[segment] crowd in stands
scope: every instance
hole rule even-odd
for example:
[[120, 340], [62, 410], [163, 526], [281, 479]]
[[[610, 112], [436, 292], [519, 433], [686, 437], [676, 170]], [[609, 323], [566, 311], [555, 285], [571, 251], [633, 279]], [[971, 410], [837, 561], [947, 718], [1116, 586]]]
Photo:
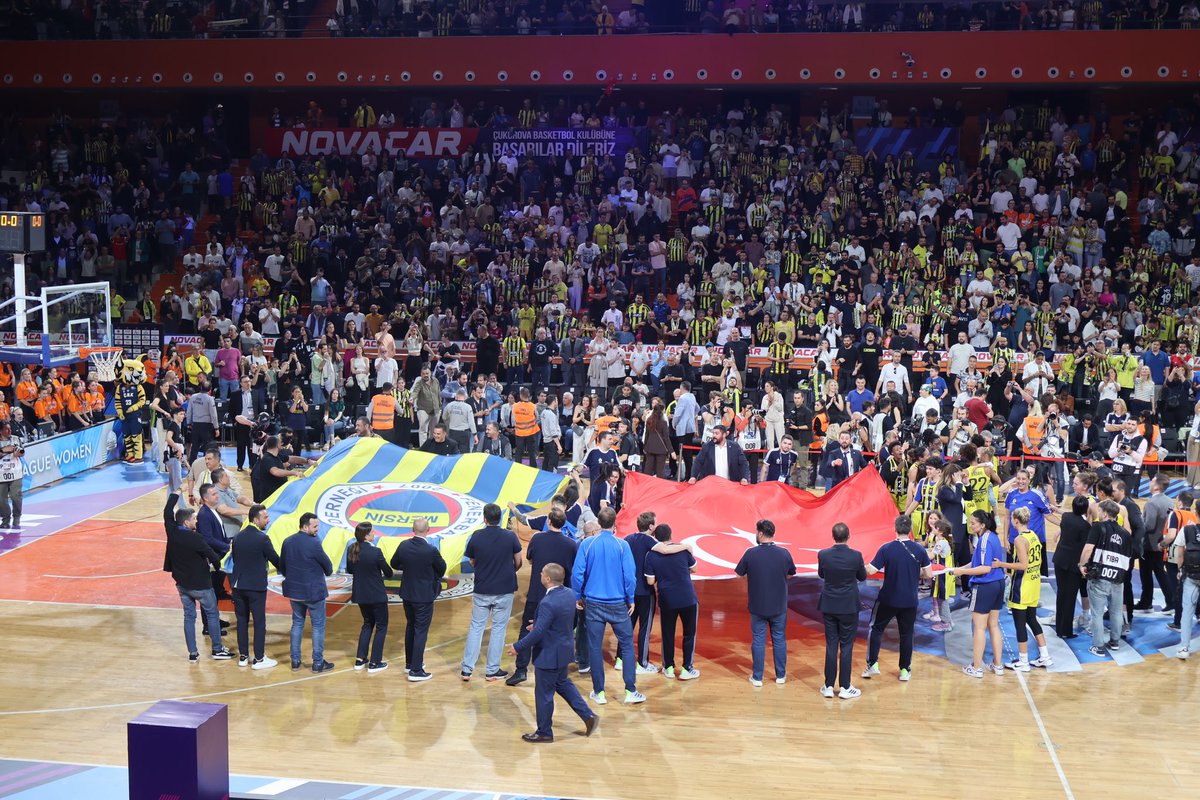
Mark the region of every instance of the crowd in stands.
[[[651, 115], [645, 104], [540, 108], [525, 100], [508, 124], [527, 127], [611, 116], [634, 128], [636, 145], [621, 159], [519, 160], [479, 151], [427, 163], [385, 153], [296, 159], [257, 155], [237, 171], [217, 155], [222, 109], [206, 111], [198, 134], [173, 121], [84, 128], [57, 114], [47, 130], [5, 156], [26, 165], [25, 182], [7, 187], [5, 208], [45, 209], [55, 236], [31, 283], [111, 277], [134, 301], [114, 303], [126, 320], [161, 322], [167, 332], [200, 336], [203, 346], [191, 354], [168, 345], [155, 372], [227, 399], [247, 378], [262, 409], [279, 414], [313, 446], [349, 426], [386, 388], [405, 442], [424, 444], [442, 420], [456, 449], [488, 447], [488, 423], [517, 445], [513, 408], [528, 389], [540, 430], [559, 428], [561, 438], [523, 451], [577, 461], [615, 425], [625, 432], [615, 444], [623, 463], [687, 477], [693, 452], [722, 428], [754, 459], [748, 476], [829, 485], [836, 477], [824, 454], [847, 432], [858, 450], [886, 454], [893, 440], [951, 458], [978, 434], [1001, 456], [1099, 452], [1132, 418], [1153, 460], [1183, 447], [1196, 395], [1192, 357], [1200, 350], [1200, 253], [1195, 253], [1196, 172], [1194, 144], [1180, 139], [1196, 110], [1185, 103], [1155, 115], [1069, 114], [1046, 103], [982, 114], [980, 155], [919, 164], [912, 153], [859, 152], [848, 115], [821, 105], [809, 119], [749, 102]], [[151, 297], [150, 280], [182, 262], [183, 278], [165, 297]], [[343, 111], [351, 122], [380, 123], [366, 100]], [[455, 102], [445, 113], [435, 103], [412, 115], [451, 121], [464, 110]], [[964, 112], [936, 107], [917, 114], [936, 124]], [[1046, 486], [1061, 497], [1066, 471], [1045, 470]], [[777, 464], [785, 437], [804, 462]], [[204, 208], [212, 223], [197, 242], [195, 218]], [[881, 102], [874, 124], [899, 123]], [[1095, 443], [1079, 428], [1104, 428]]]
[[[519, 0], [338, 0], [324, 27], [331, 36], [348, 36], [598, 35], [680, 32], [718, 34], [845, 31], [1012, 30], [1189, 29], [1200, 22], [1200, 8], [1194, 0], [1077, 0], [1073, 2], [982, 2], [970, 3], [820, 2], [813, 0], [557, 0], [535, 3]], [[313, 4], [304, 0], [140, 0], [133, 2], [78, 0], [53, 4], [35, 4], [26, 0], [7, 0], [3, 5], [8, 39], [104, 39], [298, 36], [304, 32]]]

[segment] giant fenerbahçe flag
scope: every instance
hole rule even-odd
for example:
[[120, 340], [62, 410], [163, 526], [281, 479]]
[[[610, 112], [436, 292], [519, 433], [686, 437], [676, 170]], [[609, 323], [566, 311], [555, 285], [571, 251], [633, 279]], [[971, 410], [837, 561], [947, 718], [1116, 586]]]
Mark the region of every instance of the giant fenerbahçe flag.
[[472, 532], [484, 526], [482, 509], [490, 501], [499, 504], [508, 516], [507, 503], [529, 506], [545, 503], [563, 488], [566, 478], [482, 453], [453, 456], [439, 456], [390, 444], [379, 438], [352, 438], [336, 443], [304, 477], [289, 481], [264, 502], [272, 517], [267, 532], [278, 551], [285, 539], [298, 531], [300, 516], [306, 512], [316, 513], [320, 523], [318, 536], [336, 571], [345, 568], [345, 554], [357, 523], [371, 522], [379, 538], [375, 541], [389, 560], [402, 539], [410, 535], [413, 521], [426, 518], [430, 526], [429, 542], [438, 546], [448, 565], [448, 573], [459, 572], [467, 540]]

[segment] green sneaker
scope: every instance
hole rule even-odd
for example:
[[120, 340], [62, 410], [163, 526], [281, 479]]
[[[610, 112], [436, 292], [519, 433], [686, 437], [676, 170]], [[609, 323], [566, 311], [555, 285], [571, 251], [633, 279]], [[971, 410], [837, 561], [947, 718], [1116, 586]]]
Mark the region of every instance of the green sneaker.
[[604, 691], [596, 692], [592, 691], [589, 695], [590, 699], [599, 705], [605, 705], [607, 701]]
[[618, 671], [622, 670], [623, 666], [623, 661], [621, 658], [617, 658], [614, 665], [614, 669]]
[[862, 677], [868, 679], [880, 675], [879, 667], [877, 662], [870, 664], [863, 670]]
[[910, 670], [906, 669], [901, 669], [899, 675], [899, 680], [903, 682], [909, 682], [911, 675]]
[[663, 674], [665, 678], [670, 679], [675, 679], [676, 676], [674, 667], [668, 667], [663, 670]]

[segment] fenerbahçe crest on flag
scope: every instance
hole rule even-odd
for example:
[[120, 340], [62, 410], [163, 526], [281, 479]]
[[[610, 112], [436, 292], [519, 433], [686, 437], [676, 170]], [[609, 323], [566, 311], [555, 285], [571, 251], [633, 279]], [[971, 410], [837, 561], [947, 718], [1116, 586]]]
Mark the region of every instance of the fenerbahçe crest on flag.
[[[508, 502], [527, 507], [548, 502], [566, 483], [563, 477], [482, 453], [453, 456], [439, 456], [390, 444], [379, 438], [352, 438], [337, 443], [304, 477], [288, 482], [264, 502], [272, 516], [267, 532], [278, 551], [285, 539], [298, 531], [300, 515], [307, 512], [316, 513], [320, 524], [318, 536], [336, 571], [345, 569], [345, 554], [357, 523], [371, 522], [379, 538], [375, 541], [388, 559], [417, 520], [426, 519], [431, 529], [427, 540], [439, 548], [451, 573], [459, 572], [469, 534], [483, 526], [483, 506], [495, 502], [507, 512]], [[224, 568], [232, 569], [228, 558]]]

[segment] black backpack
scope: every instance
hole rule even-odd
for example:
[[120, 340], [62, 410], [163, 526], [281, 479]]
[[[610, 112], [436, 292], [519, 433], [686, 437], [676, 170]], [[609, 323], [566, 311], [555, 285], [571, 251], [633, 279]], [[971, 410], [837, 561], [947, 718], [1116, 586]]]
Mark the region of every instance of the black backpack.
[[1185, 527], [1182, 532], [1185, 549], [1182, 571], [1185, 576], [1200, 581], [1200, 528], [1193, 524]]

